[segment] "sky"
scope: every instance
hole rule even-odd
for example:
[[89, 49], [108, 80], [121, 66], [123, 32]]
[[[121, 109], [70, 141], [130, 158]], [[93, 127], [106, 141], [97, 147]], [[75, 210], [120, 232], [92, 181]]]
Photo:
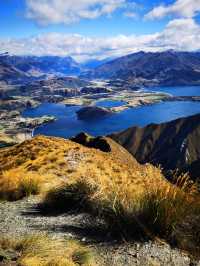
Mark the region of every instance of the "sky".
[[151, 51], [153, 52], [171, 49], [185, 51], [192, 51], [200, 49], [200, 0], [168, 0], [164, 1], [156, 0], [0, 0], [0, 53], [9, 52], [10, 54], [23, 55], [48, 55], [71, 56], [77, 61], [82, 62], [92, 59], [96, 59], [101, 60], [107, 58], [113, 58], [140, 51]]

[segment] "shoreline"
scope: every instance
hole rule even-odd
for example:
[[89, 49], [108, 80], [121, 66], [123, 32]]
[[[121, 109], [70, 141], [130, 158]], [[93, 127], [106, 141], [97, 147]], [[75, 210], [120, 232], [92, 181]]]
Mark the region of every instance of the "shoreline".
[[[153, 105], [157, 103], [172, 102], [200, 102], [200, 96], [175, 96], [168, 93], [161, 92], [157, 91], [152, 91], [148, 92], [144, 89], [139, 91], [125, 91], [117, 92], [113, 94], [108, 94], [106, 98], [104, 94], [100, 94], [95, 96], [93, 95], [90, 99], [88, 94], [78, 97], [73, 97], [65, 98], [65, 100], [57, 103], [65, 104], [65, 106], [75, 105], [76, 106], [80, 106], [80, 108], [87, 106], [94, 106], [100, 101], [121, 101], [125, 103], [123, 105], [115, 107], [106, 107], [104, 108], [110, 111], [114, 113], [113, 114], [122, 112], [128, 109], [150, 105]], [[2, 114], [1, 121], [2, 128], [0, 142], [5, 142], [6, 144], [6, 139], [12, 139], [14, 143], [19, 143], [35, 136], [35, 130], [42, 125], [52, 122], [54, 122], [57, 118], [53, 116], [23, 117], [23, 111], [27, 108], [23, 108], [17, 115], [12, 115], [13, 111], [6, 111]], [[36, 108], [44, 103], [41, 102], [31, 108]]]

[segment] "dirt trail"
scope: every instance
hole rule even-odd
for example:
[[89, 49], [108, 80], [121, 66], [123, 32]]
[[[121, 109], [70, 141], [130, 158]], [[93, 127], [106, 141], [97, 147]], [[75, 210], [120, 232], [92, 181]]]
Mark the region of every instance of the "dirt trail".
[[87, 214], [60, 214], [48, 216], [42, 215], [37, 211], [36, 207], [40, 199], [37, 197], [32, 197], [15, 202], [0, 202], [0, 234], [3, 235], [20, 236], [25, 234], [45, 232], [56, 238], [62, 238], [64, 237], [77, 239], [94, 248], [98, 254], [100, 254], [101, 261], [100, 265], [115, 266], [133, 266], [137, 265], [144, 266], [183, 266], [200, 265], [199, 263], [194, 262], [185, 254], [175, 249], [170, 248], [167, 244], [161, 244], [154, 242], [145, 242], [143, 243], [135, 242], [131, 244], [125, 243], [120, 244], [115, 241], [100, 227], [95, 228], [90, 216]]

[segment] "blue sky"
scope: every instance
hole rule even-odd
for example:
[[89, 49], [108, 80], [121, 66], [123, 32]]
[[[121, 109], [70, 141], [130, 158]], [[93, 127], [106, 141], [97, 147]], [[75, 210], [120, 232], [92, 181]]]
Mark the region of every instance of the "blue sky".
[[[2, 25], [0, 35], [2, 37], [13, 37], [20, 38], [36, 34], [51, 32], [72, 33], [77, 33], [89, 36], [112, 36], [118, 34], [146, 34], [151, 33], [162, 30], [165, 25], [167, 20], [157, 21], [146, 21], [141, 18], [155, 6], [160, 3], [157, 0], [153, 1], [145, 1], [143, 0], [137, 1], [137, 5], [133, 10], [139, 17], [131, 18], [133, 17], [127, 17], [125, 14], [127, 10], [121, 9], [117, 10], [110, 16], [102, 16], [95, 19], [82, 19], [81, 21], [77, 22], [67, 25], [63, 23], [47, 25], [39, 25], [35, 20], [27, 19], [26, 14], [26, 1], [22, 0], [8, 0], [6, 1], [2, 1], [1, 6], [0, 12], [1, 20]], [[167, 4], [173, 1], [166, 1]], [[130, 3], [135, 1], [129, 1]]]
[[106, 57], [114, 57], [141, 50], [149, 50], [153, 51], [169, 49], [186, 50], [195, 50], [200, 49], [200, 0], [168, 0], [164, 1], [156, 0], [149, 1], [141, 0], [35, 0], [1, 0], [0, 14], [1, 18], [0, 45], [0, 52], [9, 52], [15, 54], [32, 54], [41, 55], [45, 54], [70, 55], [81, 61], [87, 60], [91, 58], [95, 58], [102, 59]]

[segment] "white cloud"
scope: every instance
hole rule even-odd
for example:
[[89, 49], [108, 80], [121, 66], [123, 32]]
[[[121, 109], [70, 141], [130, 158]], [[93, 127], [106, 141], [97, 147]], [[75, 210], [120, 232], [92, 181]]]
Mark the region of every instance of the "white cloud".
[[136, 36], [138, 35], [120, 35], [113, 37], [100, 38], [94, 37], [90, 37], [74, 34], [70, 34], [50, 33], [23, 39], [8, 39], [6, 40], [0, 39], [0, 52], [7, 52], [19, 55], [55, 55], [64, 56], [69, 55], [80, 61], [91, 59], [102, 59], [108, 57], [116, 57], [143, 50], [144, 51], [160, 51], [170, 49], [190, 51], [200, 49], [200, 25], [196, 23], [193, 19], [189, 18], [185, 19], [177, 19], [170, 21], [166, 27], [162, 32], [153, 34]]
[[27, 9], [26, 16], [29, 18], [34, 20], [43, 25], [64, 23], [67, 24], [73, 23], [78, 21], [81, 19], [94, 19], [99, 17], [103, 15], [109, 15], [113, 13], [117, 9], [121, 7], [123, 8], [126, 3], [126, 0], [67, 0], [26, 0]]
[[128, 11], [124, 13], [124, 16], [127, 17], [135, 19], [139, 18], [138, 14], [135, 12], [132, 11]]
[[146, 19], [159, 19], [169, 15], [173, 15], [186, 18], [191, 18], [197, 15], [200, 11], [200, 0], [176, 0], [173, 4], [169, 5], [160, 5], [156, 7], [147, 14], [145, 16]]
[[137, 36], [133, 35], [127, 36], [123, 35], [119, 35], [115, 37], [99, 38], [93, 38], [75, 34], [69, 35], [71, 34], [50, 33], [48, 34], [40, 35], [35, 37], [24, 39], [14, 39], [0, 40], [0, 52], [8, 52], [12, 54], [23, 55], [55, 55], [64, 56], [69, 55], [73, 57], [79, 61], [82, 61], [93, 58], [102, 59], [108, 57], [115, 57], [137, 51], [137, 50], [145, 47], [150, 42], [156, 39], [154, 35]]
[[159, 35], [154, 43], [154, 47], [160, 47], [178, 50], [192, 51], [200, 49], [200, 27], [193, 19], [189, 18], [185, 19], [177, 19], [170, 21], [164, 31], [160, 34]]

